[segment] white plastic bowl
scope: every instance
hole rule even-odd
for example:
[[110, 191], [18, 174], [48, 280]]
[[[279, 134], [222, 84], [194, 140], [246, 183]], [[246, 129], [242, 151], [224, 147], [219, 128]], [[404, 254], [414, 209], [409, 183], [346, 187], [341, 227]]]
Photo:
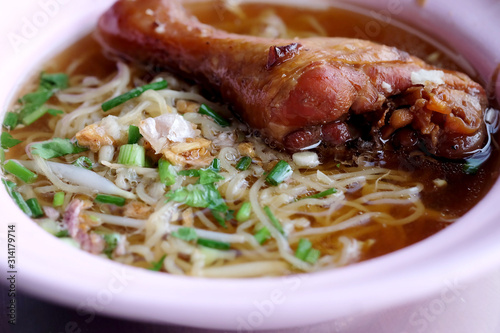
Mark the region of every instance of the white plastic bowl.
[[[466, 281], [480, 277], [500, 264], [500, 208], [497, 198], [500, 194], [500, 185], [498, 181], [487, 196], [458, 222], [432, 237], [394, 253], [345, 268], [312, 274], [278, 278], [243, 279], [210, 279], [181, 277], [128, 267], [74, 249], [45, 232], [20, 211], [2, 187], [0, 191], [2, 249], [0, 263], [2, 272], [8, 271], [5, 244], [8, 224], [16, 224], [17, 286], [24, 292], [75, 308], [84, 320], [90, 320], [95, 312], [131, 319], [209, 328], [246, 330], [297, 327], [382, 310], [439, 295], [447, 281]], [[0, 103], [3, 116], [16, 92], [24, 81], [39, 70], [41, 64], [63, 48], [91, 31], [98, 17], [113, 1], [57, 0], [33, 1], [3, 3], [0, 33], [8, 38], [1, 39], [0, 84]], [[413, 0], [356, 0], [335, 2], [342, 6], [360, 5], [368, 8], [367, 14], [382, 13], [386, 18], [402, 20], [437, 39], [445, 40], [466, 60], [470, 62], [481, 78], [488, 82], [500, 60], [500, 41], [494, 32], [500, 31], [500, 6], [492, 1], [430, 1], [422, 8]], [[312, 4], [326, 4], [331, 2], [318, 0]]]

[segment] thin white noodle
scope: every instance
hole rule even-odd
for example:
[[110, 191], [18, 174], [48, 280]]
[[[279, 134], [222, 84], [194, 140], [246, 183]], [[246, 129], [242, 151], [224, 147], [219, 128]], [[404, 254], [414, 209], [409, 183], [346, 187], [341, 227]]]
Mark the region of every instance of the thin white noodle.
[[229, 265], [218, 267], [213, 267], [207, 268], [202, 271], [202, 275], [206, 277], [217, 278], [225, 277], [226, 278], [234, 278], [253, 277], [273, 275], [282, 275], [288, 271], [288, 265], [281, 261], [263, 261], [259, 262], [253, 262], [238, 264]]
[[[157, 106], [157, 112], [152, 112], [152, 110], [148, 110], [148, 112], [152, 118], [163, 114], [169, 113], [173, 113], [174, 112], [171, 106], [167, 104], [164, 97], [156, 91], [152, 90], [148, 90], [142, 94], [140, 98], [145, 101], [149, 101], [155, 103]], [[149, 108], [153, 110], [153, 107]]]
[[115, 163], [111, 163], [106, 161], [101, 161], [101, 165], [102, 164], [107, 167], [112, 169], [116, 169], [125, 168], [134, 170], [137, 174], [142, 175], [148, 176], [149, 177], [154, 178], [158, 176], [158, 170], [153, 168], [149, 168], [134, 166], [126, 166], [122, 164]]
[[86, 214], [90, 216], [94, 216], [98, 218], [103, 224], [110, 224], [118, 226], [135, 228], [137, 229], [141, 229], [146, 225], [146, 220], [135, 219], [126, 217], [112, 215], [94, 212], [87, 212]]
[[71, 103], [73, 104], [82, 103], [86, 101], [92, 100], [100, 96], [102, 96], [110, 92], [114, 89], [116, 89], [113, 95], [115, 97], [122, 93], [122, 92], [130, 80], [130, 70], [128, 66], [120, 62], [117, 63], [118, 71], [116, 76], [112, 80], [105, 84], [97, 88], [92, 88], [88, 89], [85, 93], [79, 94], [71, 94], [59, 93], [57, 96], [60, 101], [66, 103]]
[[[193, 228], [196, 232], [199, 237], [221, 242], [232, 243], [244, 243], [248, 241], [248, 238], [242, 235], [236, 234], [230, 234], [211, 231], [197, 228]], [[170, 225], [170, 229], [173, 231], [176, 231], [183, 227], [183, 226], [174, 225]]]
[[205, 216], [205, 214], [201, 211], [197, 211], [195, 214], [195, 216], [197, 216], [202, 224], [203, 224], [209, 229], [213, 230], [217, 230], [217, 226]]
[[311, 228], [301, 231], [293, 233], [289, 236], [290, 240], [295, 239], [306, 236], [317, 235], [321, 234], [322, 235], [332, 233], [365, 224], [371, 221], [371, 219], [377, 216], [381, 213], [364, 213], [366, 214], [358, 215], [338, 224], [326, 227]]

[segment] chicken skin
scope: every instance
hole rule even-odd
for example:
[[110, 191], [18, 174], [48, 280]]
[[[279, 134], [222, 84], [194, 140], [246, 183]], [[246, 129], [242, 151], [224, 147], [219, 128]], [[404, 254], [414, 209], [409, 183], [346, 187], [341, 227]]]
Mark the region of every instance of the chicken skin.
[[100, 18], [97, 37], [106, 50], [132, 61], [162, 67], [186, 78], [194, 80], [229, 104], [237, 116], [279, 148], [295, 151], [320, 147], [337, 147], [342, 146], [359, 136], [360, 128], [370, 127], [370, 134], [374, 139], [391, 140], [398, 138], [398, 144], [408, 149], [424, 148], [429, 154], [452, 159], [460, 159], [468, 156], [483, 145], [486, 135], [483, 114], [487, 105], [486, 94], [481, 86], [462, 73], [435, 68], [399, 49], [363, 40], [343, 38], [306, 38], [298, 40], [272, 39], [234, 34], [201, 23], [187, 12], [177, 0], [120, 0]]

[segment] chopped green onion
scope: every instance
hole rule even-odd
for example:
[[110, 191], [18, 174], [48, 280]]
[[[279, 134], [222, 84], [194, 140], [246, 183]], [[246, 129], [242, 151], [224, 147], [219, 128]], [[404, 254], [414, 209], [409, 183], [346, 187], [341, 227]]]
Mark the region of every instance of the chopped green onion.
[[163, 255], [158, 262], [152, 262], [152, 267], [148, 269], [150, 270], [155, 271], [160, 271], [163, 266], [163, 263], [166, 257], [166, 255]]
[[95, 201], [99, 203], [106, 204], [111, 204], [119, 206], [124, 206], [126, 199], [121, 197], [114, 196], [108, 195], [100, 194], [96, 196]]
[[2, 181], [5, 186], [7, 191], [14, 201], [23, 212], [29, 216], [32, 216], [32, 212], [20, 193], [15, 190], [16, 186], [17, 185], [13, 182], [9, 181], [5, 179], [2, 179]]
[[120, 239], [120, 235], [116, 233], [108, 233], [110, 234], [105, 234], [104, 233], [103, 238], [106, 244], [106, 246], [102, 253], [106, 254], [111, 260], [113, 252], [116, 248]]
[[50, 74], [46, 73], [42, 73], [40, 79], [40, 86], [43, 88], [53, 90], [61, 90], [67, 88], [69, 85], [69, 79], [67, 74], [61, 73], [54, 73]]
[[299, 241], [295, 254], [295, 258], [296, 257], [304, 261], [308, 253], [312, 248], [312, 243], [307, 239], [301, 238]]
[[0, 147], [0, 161], [2, 165], [5, 161], [5, 153], [4, 149]]
[[11, 112], [7, 112], [4, 119], [3, 126], [8, 129], [13, 129], [17, 126], [19, 119], [19, 114], [17, 113]]
[[271, 185], [276, 186], [283, 182], [285, 180], [290, 177], [293, 172], [292, 168], [291, 167], [286, 161], [282, 160], [280, 160], [269, 173], [266, 178], [266, 182], [270, 184]]
[[247, 221], [250, 217], [250, 216], [252, 210], [251, 203], [249, 202], [244, 202], [241, 206], [236, 215], [236, 220], [241, 223]]
[[18, 101], [24, 105], [20, 112], [23, 114], [27, 114], [31, 112], [35, 109], [43, 105], [47, 101], [48, 101], [53, 94], [53, 91], [46, 89], [40, 86], [37, 91], [29, 93], [25, 95]]
[[192, 177], [200, 177], [200, 170], [196, 169], [189, 169], [185, 170], [182, 170], [178, 172], [178, 175]]
[[480, 167], [484, 161], [484, 159], [480, 158], [469, 158], [471, 159], [467, 159], [465, 163], [463, 165], [463, 172], [466, 174], [473, 175], [477, 173]]
[[68, 76], [63, 73], [58, 73], [52, 74], [42, 73], [40, 77], [39, 86], [37, 91], [24, 95], [19, 101], [22, 105], [22, 107], [19, 113], [7, 112], [3, 125], [9, 129], [13, 129], [21, 122], [26, 125], [30, 125], [40, 118], [46, 113], [48, 112], [54, 116], [63, 112], [58, 110], [49, 109], [43, 105], [52, 97], [52, 95], [57, 91], [68, 87]]
[[12, 160], [8, 160], [4, 165], [4, 170], [12, 174], [24, 182], [28, 184], [30, 184], [34, 182], [38, 178], [37, 174], [36, 174], [19, 163]]
[[223, 127], [227, 127], [231, 124], [228, 120], [221, 116], [208, 106], [205, 104], [201, 104], [201, 105], [198, 112], [201, 114], [206, 115], [212, 118], [218, 124]]
[[222, 250], [229, 250], [230, 248], [230, 243], [221, 242], [207, 239], [199, 238], [198, 237], [197, 244], [210, 248]]
[[73, 162], [73, 165], [84, 168], [88, 170], [92, 170], [93, 164], [92, 160], [89, 158], [85, 156], [82, 156]]
[[58, 116], [56, 115], [64, 114], [64, 111], [55, 109], [48, 109], [47, 112], [48, 113], [53, 116]]
[[119, 105], [124, 103], [131, 99], [135, 98], [139, 96], [143, 93], [148, 90], [159, 90], [167, 88], [168, 84], [165, 80], [160, 81], [152, 83], [139, 87], [133, 89], [117, 97], [103, 103], [101, 107], [104, 112], [108, 111]]
[[332, 194], [336, 193], [338, 191], [334, 188], [333, 188], [326, 190], [322, 192], [312, 195], [301, 198], [301, 199], [305, 199], [314, 198], [316, 199], [325, 197]]
[[216, 172], [212, 170], [208, 169], [209, 170], [202, 170], [204, 169], [200, 170], [200, 176], [199, 183], [202, 184], [211, 184], [225, 179], [225, 178]]
[[118, 158], [118, 163], [121, 164], [132, 166], [144, 167], [145, 163], [145, 151], [144, 147], [137, 144], [127, 144], [120, 147]]
[[304, 260], [305, 261], [309, 263], [314, 264], [316, 263], [320, 256], [320, 251], [316, 249], [312, 248], [313, 249], [310, 249]]
[[[68, 76], [63, 73], [56, 73], [52, 74], [42, 73], [40, 77], [40, 83], [37, 91], [27, 94], [20, 99], [20, 103], [24, 104], [19, 114], [19, 118], [23, 124], [30, 125], [43, 116], [49, 109], [43, 105], [52, 97], [52, 95], [57, 91], [68, 87]], [[51, 115], [54, 111], [58, 112], [58, 110], [51, 110]]]
[[316, 249], [312, 248], [312, 243], [307, 239], [301, 238], [299, 241], [295, 254], [296, 257], [301, 260], [312, 264], [316, 263], [320, 256], [320, 251]]
[[250, 166], [252, 162], [252, 161], [251, 157], [247, 156], [243, 156], [238, 162], [236, 166], [236, 169], [243, 171], [247, 170]]
[[171, 185], [175, 184], [177, 175], [175, 169], [171, 164], [171, 163], [166, 160], [162, 157], [158, 162], [158, 169], [159, 173], [160, 181], [167, 186], [171, 186]]
[[254, 237], [257, 241], [259, 244], [263, 244], [264, 242], [270, 238], [271, 238], [271, 234], [267, 227], [264, 227], [260, 229], [254, 234]]
[[15, 146], [23, 141], [20, 140], [14, 139], [11, 134], [10, 134], [7, 132], [2, 132], [0, 139], [1, 143], [1, 147], [4, 149], [8, 149]]
[[65, 193], [63, 192], [57, 192], [54, 194], [53, 203], [53, 207], [59, 207], [63, 205], [65, 198]]
[[140, 132], [139, 127], [132, 125], [130, 125], [128, 131], [128, 144], [133, 144], [138, 143], [142, 136]]
[[38, 218], [44, 215], [44, 214], [43, 210], [38, 201], [36, 198], [33, 198], [26, 200], [26, 203], [30, 209], [32, 213], [31, 217], [32, 216], [34, 218]]
[[24, 125], [28, 126], [32, 124], [46, 114], [48, 110], [48, 108], [43, 105], [33, 109], [26, 113], [21, 112], [21, 121]]
[[87, 148], [84, 148], [72, 143], [69, 139], [54, 138], [54, 139], [34, 144], [30, 146], [31, 154], [40, 156], [44, 159], [49, 159], [64, 156], [70, 154], [74, 154], [82, 152], [88, 150]]
[[211, 184], [216, 182], [220, 180], [224, 180], [225, 178], [209, 167], [208, 169], [195, 169], [181, 170], [178, 174], [182, 176], [196, 177], [200, 177], [198, 184], [203, 184], [203, 185], [207, 184]]
[[212, 215], [219, 224], [220, 225], [224, 228], [227, 228], [226, 221], [226, 212], [214, 210], [212, 208], [211, 213]]
[[284, 231], [281, 224], [277, 218], [274, 215], [268, 206], [265, 206], [263, 209], [266, 214], [275, 228], [282, 234], [284, 235]]
[[187, 227], [184, 227], [180, 228], [171, 234], [173, 236], [177, 238], [181, 239], [185, 241], [193, 241], [197, 239], [198, 237], [196, 232], [195, 229]]
[[54, 235], [57, 237], [60, 238], [68, 237], [70, 236], [68, 230], [62, 230], [58, 232]]
[[167, 193], [165, 195], [168, 199], [176, 202], [185, 204], [191, 207], [203, 208], [207, 208], [223, 212], [227, 212], [228, 207], [217, 188], [212, 184], [197, 184], [195, 185], [189, 185]]
[[212, 170], [216, 172], [220, 172], [220, 163], [221, 165], [220, 159], [216, 158], [212, 161], [212, 162], [208, 169]]

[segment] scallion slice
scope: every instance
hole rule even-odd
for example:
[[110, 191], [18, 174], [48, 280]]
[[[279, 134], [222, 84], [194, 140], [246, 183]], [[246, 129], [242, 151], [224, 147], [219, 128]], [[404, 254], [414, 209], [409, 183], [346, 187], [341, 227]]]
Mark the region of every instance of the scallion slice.
[[281, 224], [277, 218], [274, 215], [271, 210], [268, 206], [265, 206], [263, 209], [266, 214], [275, 228], [282, 234], [284, 235], [284, 231]]
[[291, 167], [286, 161], [282, 160], [280, 160], [269, 173], [266, 178], [266, 182], [270, 184], [271, 185], [276, 186], [283, 182], [285, 180], [290, 177], [293, 172], [292, 168]]
[[118, 245], [118, 243], [121, 237], [120, 234], [116, 233], [109, 233], [103, 235], [103, 238], [106, 244], [106, 246], [102, 253], [106, 254], [110, 260], [114, 251]]
[[128, 144], [133, 144], [138, 143], [142, 136], [140, 132], [139, 127], [132, 125], [130, 125], [128, 131]]
[[210, 166], [209, 165], [209, 169], [214, 171], [216, 172], [220, 172], [221, 163], [220, 160], [221, 159], [215, 158], [212, 162]]
[[32, 212], [20, 193], [15, 190], [16, 186], [17, 185], [13, 182], [9, 181], [5, 179], [2, 179], [2, 181], [5, 186], [7, 191], [14, 201], [23, 212], [29, 216], [32, 216]]
[[19, 114], [17, 113], [11, 112], [7, 112], [4, 119], [3, 126], [8, 129], [13, 129], [17, 126], [19, 119]]
[[249, 202], [244, 202], [241, 206], [236, 215], [236, 220], [241, 223], [247, 221], [249, 218], [252, 210], [251, 207], [251, 203]]
[[158, 169], [159, 173], [160, 181], [167, 186], [171, 186], [171, 185], [175, 184], [176, 180], [177, 174], [174, 168], [171, 164], [171, 163], [166, 160], [162, 157], [158, 162]]
[[322, 198], [328, 196], [337, 192], [338, 191], [334, 188], [333, 188], [326, 190], [316, 194], [308, 196], [301, 198], [302, 199], [306, 199], [313, 198], [317, 199]]
[[307, 239], [301, 238], [299, 241], [295, 254], [296, 257], [301, 260], [312, 264], [316, 263], [320, 256], [320, 251], [316, 249], [312, 248], [312, 243]]
[[59, 90], [66, 89], [69, 85], [69, 78], [67, 74], [63, 73], [42, 73], [40, 77], [40, 86], [48, 90]]
[[127, 199], [120, 197], [115, 196], [107, 195], [100, 194], [96, 196], [95, 201], [99, 203], [106, 204], [112, 204], [118, 206], [124, 206]]
[[46, 106], [42, 105], [38, 107], [33, 109], [29, 112], [25, 114], [21, 113], [21, 121], [24, 125], [28, 126], [32, 124], [39, 119], [46, 113], [47, 113], [48, 109]]
[[143, 93], [148, 90], [159, 90], [167, 88], [168, 84], [165, 80], [160, 81], [152, 83], [139, 87], [133, 89], [121, 95], [103, 103], [101, 107], [104, 112], [108, 111], [126, 102], [131, 99], [135, 98], [139, 96]]
[[131, 166], [135, 166], [144, 167], [145, 163], [145, 148], [137, 144], [127, 144], [120, 147], [118, 159], [118, 163]]
[[8, 160], [4, 165], [4, 170], [12, 174], [24, 182], [28, 184], [30, 184], [34, 182], [38, 178], [37, 174], [36, 174], [19, 163], [12, 160]]
[[310, 249], [304, 260], [305, 261], [311, 264], [315, 264], [319, 258], [320, 256], [320, 251], [316, 249], [312, 248], [314, 249]]
[[73, 162], [73, 165], [84, 168], [88, 170], [92, 170], [93, 166], [93, 163], [91, 159], [85, 156], [82, 156]]
[[48, 113], [53, 116], [57, 116], [65, 113], [63, 112], [65, 111], [54, 109], [48, 109], [47, 112]]
[[198, 238], [197, 243], [198, 244], [207, 247], [215, 249], [224, 250], [229, 250], [230, 248], [230, 243], [221, 242], [207, 239], [202, 238]]
[[18, 140], [14, 138], [13, 138], [11, 134], [7, 132], [2, 132], [0, 139], [1, 143], [1, 147], [4, 149], [8, 149], [15, 146], [23, 141], [19, 140]]
[[27, 200], [26, 199], [26, 203], [30, 209], [32, 214], [31, 216], [34, 218], [38, 218], [44, 215], [43, 209], [36, 198], [32, 198]]
[[148, 269], [150, 270], [155, 271], [160, 271], [163, 266], [163, 263], [166, 257], [166, 255], [163, 255], [158, 262], [152, 262], [152, 266]]
[[49, 159], [66, 155], [79, 153], [88, 150], [73, 143], [68, 139], [55, 138], [48, 141], [41, 142], [37, 143], [31, 145], [31, 154], [40, 156], [44, 159]]
[[201, 104], [201, 105], [198, 112], [201, 114], [206, 115], [212, 118], [219, 125], [223, 127], [226, 127], [231, 125], [230, 121], [221, 116], [217, 113], [211, 108], [207, 105], [205, 104]]
[[247, 156], [245, 156], [241, 158], [236, 165], [236, 169], [243, 171], [247, 170], [250, 166], [252, 162], [252, 161], [251, 157]]
[[212, 215], [219, 224], [220, 225], [224, 228], [227, 228], [226, 219], [227, 219], [226, 216], [228, 212], [229, 211], [221, 211], [212, 209], [211, 212]]
[[296, 257], [304, 261], [308, 253], [312, 248], [312, 243], [307, 239], [301, 238], [299, 241], [295, 254]]
[[197, 239], [198, 237], [196, 232], [195, 229], [187, 227], [183, 227], [181, 228], [180, 228], [176, 231], [172, 232], [171, 236], [181, 239], [185, 241], [193, 241]]
[[63, 205], [65, 198], [65, 193], [63, 192], [57, 192], [54, 194], [53, 203], [53, 207], [59, 207]]
[[254, 234], [254, 237], [260, 245], [261, 244], [262, 244], [271, 237], [270, 231], [269, 231], [267, 227], [264, 227], [260, 229]]
[[53, 236], [55, 236], [59, 238], [61, 238], [70, 237], [69, 232], [68, 230], [62, 230], [58, 232]]

